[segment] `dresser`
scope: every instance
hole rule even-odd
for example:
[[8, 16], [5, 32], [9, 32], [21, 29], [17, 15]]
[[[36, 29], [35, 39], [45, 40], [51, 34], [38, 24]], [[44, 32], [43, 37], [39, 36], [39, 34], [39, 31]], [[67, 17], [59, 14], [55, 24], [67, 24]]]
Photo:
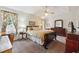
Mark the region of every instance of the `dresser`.
[[56, 35], [61, 36], [67, 37], [66, 36], [66, 32], [67, 32], [65, 28], [59, 27], [54, 27], [56, 28], [51, 28], [51, 30], [54, 30], [56, 34]]
[[66, 43], [65, 52], [67, 53], [78, 52], [79, 50], [79, 33], [67, 33]]

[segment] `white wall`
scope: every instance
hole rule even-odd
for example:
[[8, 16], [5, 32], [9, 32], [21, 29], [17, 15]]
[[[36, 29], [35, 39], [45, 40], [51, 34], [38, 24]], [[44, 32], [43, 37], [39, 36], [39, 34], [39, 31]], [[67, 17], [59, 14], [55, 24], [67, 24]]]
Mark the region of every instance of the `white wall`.
[[[49, 15], [45, 17], [44, 22], [46, 20], [49, 24], [50, 26], [48, 27], [54, 27], [54, 21], [60, 19], [64, 20], [63, 21], [63, 27], [68, 29], [68, 25], [69, 21], [73, 21], [74, 23], [74, 25], [77, 29], [78, 25], [77, 27], [79, 19], [79, 7], [77, 6], [52, 6], [48, 9], [51, 9], [49, 10], [55, 13], [53, 14], [49, 14]], [[36, 14], [36, 16], [37, 14], [40, 18], [42, 13], [39, 13], [40, 11]], [[38, 14], [39, 14], [40, 15], [38, 15]]]
[[[39, 29], [42, 29], [43, 24], [42, 23], [42, 19], [41, 19], [38, 17], [34, 15], [30, 15], [28, 21], [29, 22], [30, 21], [34, 21], [36, 26], [39, 26]], [[28, 23], [28, 25], [29, 25], [29, 24]]]
[[[26, 25], [27, 27], [28, 21], [28, 15], [23, 13], [18, 13], [18, 32], [25, 31], [26, 31]], [[23, 30], [24, 28], [25, 30]]]

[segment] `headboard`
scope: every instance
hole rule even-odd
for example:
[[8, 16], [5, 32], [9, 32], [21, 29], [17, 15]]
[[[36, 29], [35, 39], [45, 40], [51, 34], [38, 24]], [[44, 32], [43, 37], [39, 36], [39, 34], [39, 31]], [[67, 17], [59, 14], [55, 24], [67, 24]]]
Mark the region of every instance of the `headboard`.
[[28, 30], [39, 30], [39, 26], [27, 26], [26, 32]]

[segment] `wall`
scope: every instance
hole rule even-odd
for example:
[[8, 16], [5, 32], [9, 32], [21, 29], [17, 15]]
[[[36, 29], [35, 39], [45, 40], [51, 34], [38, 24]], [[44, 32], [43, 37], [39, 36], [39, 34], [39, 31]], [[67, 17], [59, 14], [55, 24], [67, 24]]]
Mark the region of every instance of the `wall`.
[[61, 19], [65, 22], [64, 23], [63, 27], [66, 28], [67, 28], [67, 25], [69, 24], [67, 24], [70, 19], [70, 17], [69, 8], [67, 7], [52, 7], [51, 10], [53, 10], [54, 14], [48, 14], [50, 15], [45, 18], [49, 19], [47, 20], [51, 22], [50, 23], [51, 27], [54, 27], [54, 21], [60, 19]]
[[[44, 25], [42, 24], [42, 20], [38, 17], [34, 15], [31, 15], [29, 16], [28, 23], [29, 23], [29, 21], [34, 21], [36, 26], [39, 26], [39, 29], [42, 29], [43, 27], [42, 27]], [[28, 24], [29, 25], [29, 24]]]
[[18, 32], [25, 31], [26, 31], [26, 27], [28, 24], [28, 15], [23, 13], [18, 13]]
[[[60, 19], [64, 20], [63, 21], [63, 27], [68, 29], [68, 25], [69, 21], [73, 21], [74, 23], [74, 25], [77, 29], [78, 25], [78, 20], [79, 22], [78, 18], [79, 20], [79, 14], [78, 16], [79, 12], [79, 7], [77, 6], [53, 6], [49, 7], [49, 9], [50, 13], [51, 11], [55, 13], [54, 14], [50, 14], [43, 19], [42, 20], [42, 21], [46, 21], [47, 22], [49, 26], [48, 25], [49, 28], [54, 27], [54, 21]], [[41, 18], [43, 15], [43, 13], [40, 9], [35, 15], [39, 16]], [[42, 13], [41, 14], [41, 12], [42, 12]]]
[[[50, 11], [53, 11], [54, 12], [54, 14], [50, 14], [43, 19], [43, 21], [46, 21], [49, 24], [49, 28], [54, 27], [54, 22], [55, 20], [62, 19], [63, 20], [63, 27], [67, 29], [70, 29], [68, 28], [68, 23], [69, 23], [69, 21], [73, 21], [74, 23], [75, 28], [77, 29], [77, 31], [79, 31], [79, 29], [77, 28], [78, 27], [78, 22], [79, 22], [79, 7], [78, 6], [53, 6], [53, 7], [50, 7]], [[58, 39], [60, 42], [65, 43], [65, 38], [63, 39], [62, 38]], [[39, 14], [40, 11], [36, 15], [38, 15], [39, 17], [41, 17], [41, 13]], [[38, 14], [39, 14], [39, 15]], [[43, 25], [44, 26], [44, 25]]]

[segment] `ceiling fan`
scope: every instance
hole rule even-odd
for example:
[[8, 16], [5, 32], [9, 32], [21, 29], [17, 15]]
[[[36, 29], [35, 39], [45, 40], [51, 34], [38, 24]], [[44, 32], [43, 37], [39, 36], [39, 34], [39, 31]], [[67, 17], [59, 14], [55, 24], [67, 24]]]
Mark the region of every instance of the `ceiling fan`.
[[54, 12], [51, 12], [48, 7], [49, 6], [46, 6], [42, 9], [44, 10], [43, 13], [44, 11], [44, 16], [41, 18], [44, 18], [50, 14], [54, 14]]
[[49, 6], [45, 6], [45, 10], [44, 11], [45, 15], [52, 14], [54, 14], [54, 12], [51, 12], [48, 7]]

